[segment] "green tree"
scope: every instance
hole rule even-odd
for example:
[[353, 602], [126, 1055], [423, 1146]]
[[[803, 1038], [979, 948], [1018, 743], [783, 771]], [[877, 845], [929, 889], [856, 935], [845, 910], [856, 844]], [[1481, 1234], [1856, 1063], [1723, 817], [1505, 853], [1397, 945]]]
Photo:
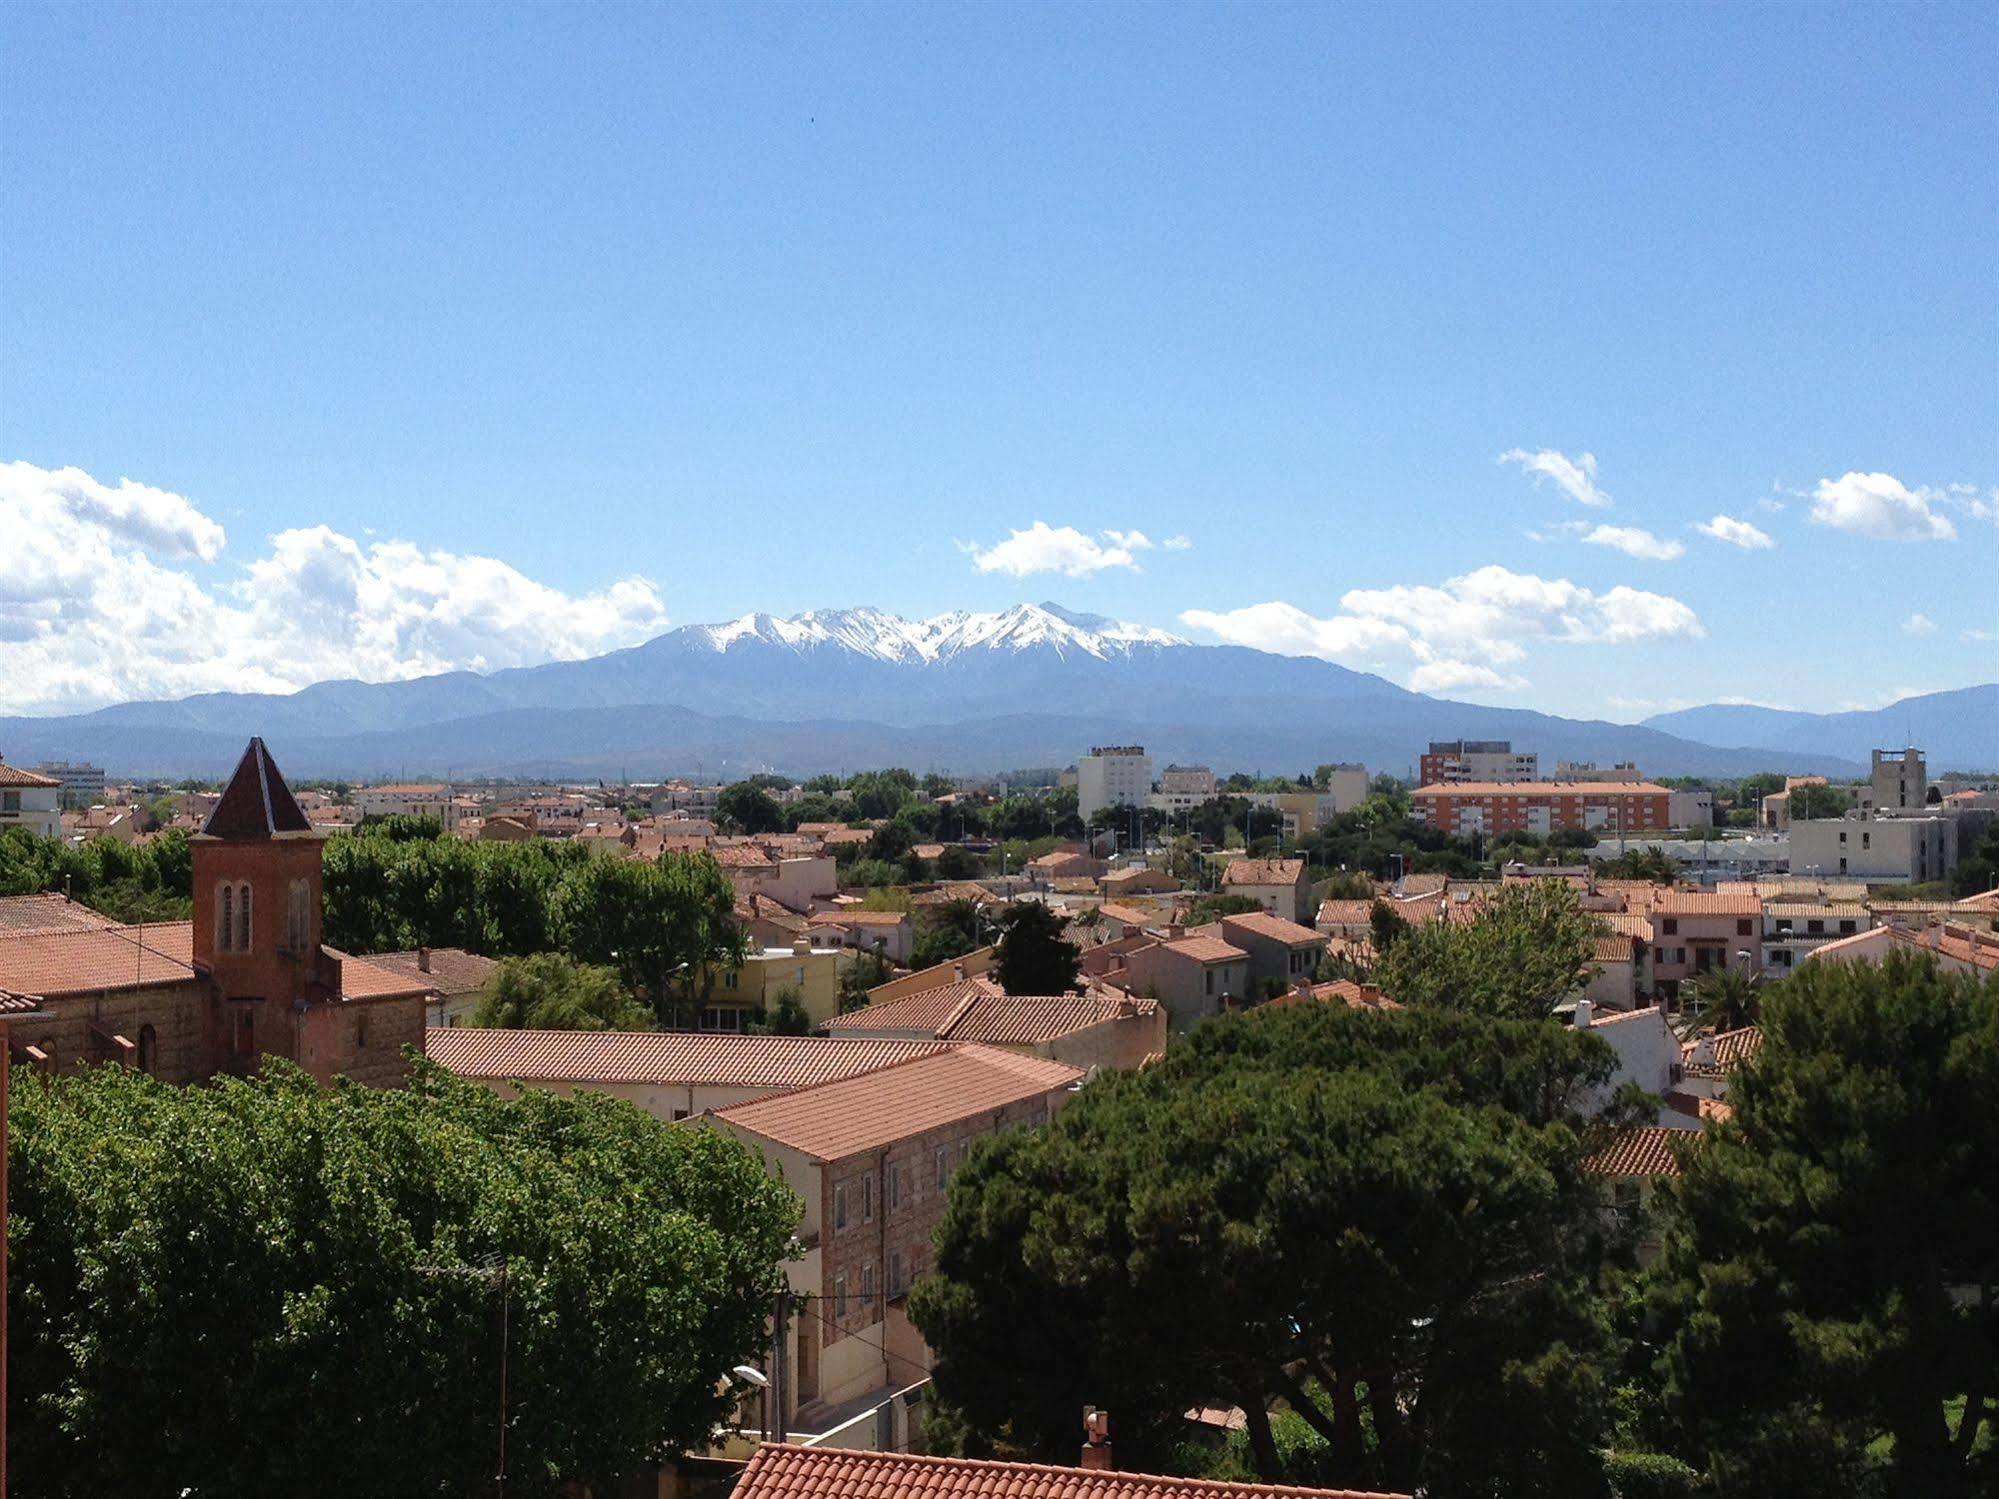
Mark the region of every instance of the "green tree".
[[970, 1451], [1005, 1446], [1056, 1460], [1073, 1451], [1075, 1409], [1087, 1400], [1118, 1412], [1120, 1451], [1135, 1468], [1164, 1462], [1190, 1405], [1235, 1404], [1248, 1414], [1251, 1461], [1266, 1482], [1288, 1478], [1265, 1413], [1280, 1401], [1308, 1423], [1325, 1444], [1314, 1480], [1448, 1496], [1600, 1493], [1603, 1323], [1596, 1296], [1608, 1246], [1596, 1187], [1582, 1174], [1576, 1108], [1612, 1066], [1601, 1040], [1556, 1026], [1443, 1012], [1356, 1013], [1341, 1006], [1297, 1006], [1208, 1022], [1151, 1069], [1098, 1077], [1044, 1130], [997, 1136], [958, 1174], [937, 1240], [936, 1273], [917, 1284], [909, 1310], [934, 1352], [936, 1389]]
[[687, 1021], [714, 971], [741, 962], [746, 940], [734, 914], [734, 887], [708, 854], [667, 852], [655, 863], [615, 857], [593, 857], [566, 874], [555, 895], [557, 923], [567, 952], [582, 962], [616, 967], [628, 985], [646, 991], [662, 1024]]
[[1999, 1176], [1999, 984], [1938, 971], [1927, 956], [1894, 955], [1885, 963], [1809, 963], [1764, 996], [1761, 1051], [1731, 1082], [1732, 1121], [1712, 1130], [1670, 1191], [1661, 1298], [1673, 1318], [1664, 1360], [1668, 1400], [1724, 1495], [1790, 1496], [1878, 1491], [1937, 1499], [1992, 1493], [1999, 1484], [1999, 1444], [1989, 1434], [1979, 1451], [1979, 1422], [1999, 1427]]
[[731, 831], [753, 835], [783, 831], [787, 825], [783, 808], [760, 786], [745, 780], [725, 787], [715, 800], [718, 822]]
[[868, 991], [890, 981], [892, 970], [886, 959], [877, 953], [861, 951], [855, 953], [851, 961], [840, 973], [838, 983], [839, 1007], [841, 1014], [865, 1007], [870, 1002]]
[[1853, 795], [1843, 787], [1809, 784], [1792, 789], [1787, 801], [1788, 814], [1792, 822], [1841, 817], [1853, 804]]
[[954, 899], [931, 909], [925, 913], [912, 957], [912, 967], [922, 968], [953, 959], [984, 945], [991, 939], [993, 924], [981, 911], [977, 903], [967, 899]]
[[1732, 1030], [1755, 1024], [1759, 1015], [1761, 998], [1757, 983], [1751, 975], [1737, 967], [1718, 967], [1696, 977], [1682, 995], [1694, 1027], [1711, 1027], [1719, 1031]]
[[812, 1030], [811, 1020], [797, 988], [787, 985], [777, 990], [768, 1011], [760, 1016], [753, 1027], [756, 1032], [769, 1035], [802, 1036], [809, 1035]]
[[1411, 927], [1379, 955], [1375, 972], [1383, 989], [1403, 1004], [1438, 1005], [1515, 1018], [1541, 1018], [1584, 985], [1591, 971], [1595, 918], [1579, 910], [1573, 892], [1560, 880], [1536, 879], [1510, 882], [1485, 901], [1471, 922], [1435, 920]]
[[504, 1330], [508, 1492], [553, 1495], [563, 1479], [610, 1489], [621, 1475], [705, 1440], [726, 1411], [725, 1378], [735, 1364], [758, 1359], [799, 1207], [752, 1155], [720, 1131], [672, 1128], [620, 1100], [531, 1092], [511, 1102], [419, 1060], [409, 1089], [321, 1088], [304, 1072], [274, 1059], [257, 1078], [178, 1088], [114, 1066], [51, 1080], [17, 1068], [10, 1120], [9, 1465], [16, 1492], [60, 1496], [472, 1494], [492, 1488]]
[[649, 1028], [654, 1014], [630, 995], [613, 967], [579, 964], [561, 953], [545, 953], [506, 959], [484, 986], [473, 1024], [490, 1027], [575, 1030], [636, 1030]]
[[1392, 949], [1410, 929], [1410, 923], [1387, 902], [1377, 897], [1370, 906], [1369, 919], [1371, 942], [1377, 958]]
[[995, 976], [1006, 993], [1021, 995], [1060, 995], [1075, 986], [1079, 969], [1079, 949], [1063, 936], [1065, 920], [1040, 900], [1025, 900], [1009, 904], [998, 917], [999, 937], [995, 959]]

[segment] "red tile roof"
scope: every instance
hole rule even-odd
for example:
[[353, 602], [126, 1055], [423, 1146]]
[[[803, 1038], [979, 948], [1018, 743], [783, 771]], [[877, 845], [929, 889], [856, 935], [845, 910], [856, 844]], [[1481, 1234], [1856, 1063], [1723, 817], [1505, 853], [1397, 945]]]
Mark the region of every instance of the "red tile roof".
[[758, 1447], [739, 1479], [731, 1499], [1289, 1499], [1409, 1499], [1406, 1495], [1249, 1484], [1127, 1472], [998, 1461], [764, 1443]]
[[44, 788], [57, 787], [61, 785], [60, 779], [51, 777], [0, 761], [0, 786], [12, 788]]
[[331, 947], [322, 947], [323, 953], [340, 964], [340, 994], [343, 999], [354, 1000], [423, 995], [430, 992], [436, 987], [429, 978], [420, 975], [408, 976], [390, 967], [379, 966], [368, 960], [352, 956]]
[[1664, 893], [1656, 900], [1652, 908], [1653, 914], [1661, 916], [1697, 916], [1706, 915], [1748, 917], [1759, 917], [1763, 908], [1762, 899], [1753, 893], [1714, 893], [1672, 890]]
[[1693, 1131], [1653, 1125], [1595, 1131], [1585, 1143], [1583, 1170], [1597, 1174], [1617, 1176], [1680, 1175], [1681, 1167], [1675, 1146], [1699, 1138]]
[[[1725, 1075], [1742, 1062], [1755, 1055], [1760, 1048], [1762, 1037], [1758, 1026], [1748, 1026], [1690, 1040], [1682, 1044], [1682, 1053], [1686, 1070], [1693, 1075]], [[1704, 1047], [1712, 1060], [1695, 1060]]]
[[1592, 944], [1592, 959], [1600, 963], [1632, 961], [1645, 944], [1641, 938], [1628, 932], [1615, 932], [1594, 937]]
[[471, 1077], [551, 1082], [703, 1085], [774, 1090], [801, 1087], [880, 1068], [947, 1048], [936, 1041], [727, 1035], [707, 1033], [493, 1029], [460, 1026], [429, 1029], [426, 1048], [429, 1056], [457, 1074]]
[[1225, 938], [1238, 930], [1270, 940], [1290, 944], [1323, 946], [1325, 938], [1313, 928], [1261, 911], [1226, 915], [1219, 920]]
[[478, 991], [500, 966], [499, 961], [459, 948], [437, 948], [429, 950], [427, 972], [421, 968], [422, 957], [417, 950], [362, 955], [362, 960], [375, 967], [388, 970], [418, 981], [444, 995], [453, 996]]
[[1276, 859], [1238, 858], [1228, 863], [1223, 876], [1223, 884], [1258, 887], [1296, 884], [1304, 874], [1305, 862], [1298, 859]]
[[910, 913], [903, 911], [886, 911], [851, 908], [845, 910], [815, 913], [807, 918], [810, 925], [873, 926], [899, 927], [911, 921]]
[[775, 862], [762, 847], [745, 844], [718, 844], [710, 847], [708, 851], [717, 864], [725, 868], [746, 869], [775, 866]]
[[1281, 1007], [1299, 1004], [1307, 998], [1322, 1001], [1338, 1000], [1355, 1010], [1379, 1011], [1401, 1009], [1401, 1004], [1382, 993], [1378, 986], [1342, 979], [1311, 986], [1307, 989], [1294, 989], [1269, 1001], [1267, 1005]]
[[193, 982], [191, 923], [181, 922], [128, 927], [114, 926], [80, 930], [51, 931], [0, 938], [0, 988], [16, 993], [55, 997], [119, 989], [156, 987]]
[[59, 931], [98, 930], [121, 924], [59, 894], [48, 893], [0, 897], [0, 937]]
[[1368, 925], [1371, 919], [1373, 900], [1325, 900], [1319, 907], [1316, 918], [1317, 922], [1324, 925]]
[[1167, 950], [1201, 963], [1223, 962], [1247, 958], [1245, 952], [1216, 937], [1191, 935], [1162, 944]]
[[856, 1075], [717, 1110], [713, 1118], [823, 1161], [837, 1160], [1068, 1087], [1084, 1075], [1079, 1068], [983, 1046], [954, 1044], [942, 1050]]
[[828, 1021], [828, 1031], [853, 1033], [890, 1030], [923, 1032], [941, 1039], [997, 1045], [1038, 1045], [1101, 1023], [1155, 1011], [1155, 1001], [1115, 999], [1088, 995], [1034, 996], [1005, 995], [989, 982], [971, 979], [934, 990], [873, 1004]]

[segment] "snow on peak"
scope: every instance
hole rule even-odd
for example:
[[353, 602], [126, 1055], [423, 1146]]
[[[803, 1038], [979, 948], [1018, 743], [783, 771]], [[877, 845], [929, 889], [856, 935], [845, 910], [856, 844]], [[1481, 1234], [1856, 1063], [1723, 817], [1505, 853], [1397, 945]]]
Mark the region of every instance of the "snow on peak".
[[1101, 659], [1130, 654], [1134, 647], [1179, 645], [1187, 642], [1163, 630], [1070, 611], [1045, 603], [1016, 605], [999, 612], [954, 611], [923, 620], [910, 620], [870, 607], [813, 610], [787, 618], [752, 612], [727, 623], [693, 627], [717, 652], [725, 652], [739, 641], [754, 640], [802, 652], [830, 645], [887, 662], [936, 663], [978, 649], [1015, 651], [1045, 647], [1064, 657], [1072, 651]]

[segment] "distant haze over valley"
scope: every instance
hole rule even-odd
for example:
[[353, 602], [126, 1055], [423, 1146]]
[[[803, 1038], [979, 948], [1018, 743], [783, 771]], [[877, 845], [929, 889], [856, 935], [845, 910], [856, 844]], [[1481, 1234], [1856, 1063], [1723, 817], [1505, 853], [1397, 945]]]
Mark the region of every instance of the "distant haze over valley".
[[50, 757], [89, 758], [120, 774], [221, 775], [252, 733], [266, 736], [290, 775], [650, 776], [697, 771], [728, 777], [768, 768], [802, 776], [894, 763], [966, 774], [1070, 762], [1093, 742], [1143, 742], [1158, 760], [1197, 760], [1223, 768], [1286, 774], [1338, 759], [1405, 774], [1430, 738], [1503, 738], [1541, 755], [1545, 773], [1559, 760], [1635, 761], [1646, 774], [1858, 773], [1872, 747], [1923, 746], [1933, 771], [1999, 765], [1999, 684], [1916, 696], [1871, 712], [1816, 714], [1722, 705], [1693, 708], [1626, 725], [1438, 699], [1320, 659], [1206, 644], [1044, 603], [912, 621], [874, 608], [816, 610], [787, 618], [761, 614], [672, 630], [638, 646], [587, 658], [484, 674], [462, 671], [398, 682], [327, 681], [284, 695], [226, 693], [120, 705], [72, 717], [0, 718], [0, 752], [16, 763]]

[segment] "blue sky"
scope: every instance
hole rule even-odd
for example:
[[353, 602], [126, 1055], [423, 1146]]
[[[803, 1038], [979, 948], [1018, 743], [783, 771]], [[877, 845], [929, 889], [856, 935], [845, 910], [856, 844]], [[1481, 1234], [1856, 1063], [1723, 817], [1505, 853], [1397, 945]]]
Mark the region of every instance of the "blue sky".
[[1726, 697], [1829, 710], [1995, 677], [1999, 387], [1994, 17], [1987, 7], [1192, 8], [36, 7], [0, 11], [0, 507], [27, 542], [0, 554], [0, 711], [60, 711], [133, 696], [509, 664], [624, 645], [670, 624], [865, 602], [915, 615], [1043, 598], [1187, 634], [1322, 654], [1443, 694], [1616, 719]]

